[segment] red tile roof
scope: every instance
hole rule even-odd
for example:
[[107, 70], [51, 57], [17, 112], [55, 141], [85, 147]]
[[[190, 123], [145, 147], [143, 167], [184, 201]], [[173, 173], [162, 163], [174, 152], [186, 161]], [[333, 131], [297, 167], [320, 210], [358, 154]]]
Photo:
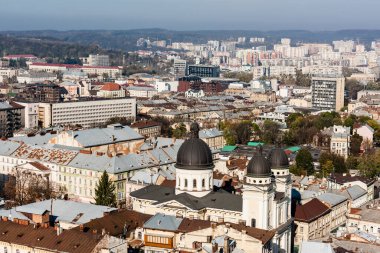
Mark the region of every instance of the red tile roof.
[[116, 91], [121, 89], [120, 85], [115, 83], [105, 83], [101, 89], [101, 90], [110, 91]]
[[95, 237], [89, 233], [85, 233], [75, 230], [67, 230], [58, 235], [54, 228], [50, 227], [46, 228], [40, 227], [36, 228], [32, 225], [23, 225], [8, 221], [0, 221], [0, 241], [30, 247], [47, 249], [48, 251], [61, 252], [73, 252], [78, 253], [93, 252], [102, 237], [100, 236]]
[[295, 219], [297, 221], [305, 222], [309, 223], [326, 214], [330, 212], [330, 209], [324, 204], [319, 200], [315, 198], [303, 205], [300, 205], [296, 206]]

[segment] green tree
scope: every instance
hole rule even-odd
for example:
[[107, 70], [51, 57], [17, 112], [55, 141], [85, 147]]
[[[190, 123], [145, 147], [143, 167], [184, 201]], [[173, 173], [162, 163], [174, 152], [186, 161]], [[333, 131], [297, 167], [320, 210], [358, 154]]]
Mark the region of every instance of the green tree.
[[380, 150], [378, 150], [374, 152], [369, 154], [364, 155], [360, 158], [358, 166], [358, 170], [359, 170], [361, 175], [366, 177], [369, 178], [373, 178], [379, 175], [380, 171]]
[[350, 144], [351, 150], [350, 148], [351, 155], [358, 156], [360, 154], [360, 150], [361, 144], [363, 140], [362, 136], [356, 133], [351, 136]]
[[132, 119], [131, 119], [124, 117], [114, 117], [110, 118], [106, 121], [104, 125], [106, 126], [109, 125], [113, 124], [130, 125], [132, 123]]
[[329, 160], [327, 161], [323, 164], [321, 168], [323, 178], [324, 177], [328, 177], [334, 170], [334, 166], [333, 161]]
[[186, 133], [187, 133], [186, 126], [185, 127], [184, 123], [180, 123], [174, 130], [173, 128], [172, 135], [172, 136], [178, 139], [185, 137]]
[[307, 175], [312, 175], [314, 174], [314, 170], [313, 159], [310, 152], [307, 149], [303, 148], [300, 150], [299, 150], [297, 154], [295, 159], [296, 161], [296, 167], [297, 165], [298, 169], [305, 170], [307, 173]]
[[261, 132], [261, 136], [260, 136], [262, 141], [268, 144], [275, 144], [278, 139], [280, 131], [280, 125], [276, 122], [268, 120], [265, 120], [263, 124]]
[[116, 205], [115, 185], [113, 183], [110, 179], [108, 173], [104, 171], [96, 187], [95, 192], [95, 204], [98, 205], [102, 205], [106, 206], [115, 207]]
[[334, 172], [340, 173], [344, 173], [347, 172], [347, 167], [346, 169], [344, 157], [338, 155], [330, 152], [323, 152], [320, 156], [319, 161], [321, 168], [328, 160], [332, 161], [334, 166]]
[[352, 170], [356, 170], [358, 166], [359, 162], [357, 157], [349, 156], [348, 157], [345, 162], [345, 166], [347, 170], [348, 171]]

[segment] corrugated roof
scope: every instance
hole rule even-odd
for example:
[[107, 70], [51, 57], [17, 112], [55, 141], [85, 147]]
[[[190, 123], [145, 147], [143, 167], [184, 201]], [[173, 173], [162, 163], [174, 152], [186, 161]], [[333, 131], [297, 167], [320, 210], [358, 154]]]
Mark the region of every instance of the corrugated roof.
[[[17, 212], [26, 213], [42, 214], [46, 211], [50, 211], [52, 216], [57, 218], [55, 220], [56, 222], [61, 221], [68, 222], [76, 224], [81, 224], [89, 222], [93, 219], [103, 217], [104, 213], [107, 213], [118, 210], [115, 208], [91, 204], [57, 199], [58, 200], [47, 200], [33, 203], [17, 207]], [[51, 205], [53, 210], [51, 212]]]
[[160, 213], [158, 213], [152, 217], [146, 222], [145, 223], [143, 227], [146, 229], [151, 229], [167, 231], [177, 231], [180, 225], [183, 220], [182, 218], [178, 218], [174, 216], [171, 216]]
[[227, 145], [222, 148], [222, 152], [229, 152], [233, 151], [238, 147], [236, 146], [231, 146]]

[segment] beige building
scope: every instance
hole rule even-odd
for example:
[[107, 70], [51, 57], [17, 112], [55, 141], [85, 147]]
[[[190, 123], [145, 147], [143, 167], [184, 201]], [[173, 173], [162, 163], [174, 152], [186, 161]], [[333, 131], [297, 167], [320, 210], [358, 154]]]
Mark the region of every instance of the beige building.
[[39, 103], [39, 119], [42, 124], [42, 127], [46, 128], [51, 126], [66, 125], [80, 125], [84, 127], [105, 123], [109, 119], [113, 117], [126, 117], [135, 120], [136, 114], [136, 98], [118, 98], [116, 99], [109, 99], [81, 100], [69, 102], [53, 103]]
[[157, 122], [151, 121], [141, 121], [139, 122], [133, 123], [131, 126], [132, 129], [134, 129], [140, 134], [146, 138], [155, 137], [157, 137], [161, 135], [161, 124]]
[[348, 157], [350, 150], [350, 141], [351, 137], [350, 132], [350, 127], [339, 126], [333, 125], [333, 130], [330, 141], [330, 151], [333, 153], [343, 157], [346, 159]]
[[294, 220], [295, 226], [295, 237], [294, 241], [295, 245], [300, 245], [303, 241], [307, 241], [319, 239], [328, 235], [331, 229], [330, 220], [331, 222], [331, 210], [327, 206], [317, 199], [312, 199], [312, 200], [302, 205], [297, 205], [296, 208]]
[[312, 77], [312, 106], [317, 109], [324, 110], [332, 110], [339, 111], [343, 108], [344, 104], [344, 97], [345, 81], [344, 77]]

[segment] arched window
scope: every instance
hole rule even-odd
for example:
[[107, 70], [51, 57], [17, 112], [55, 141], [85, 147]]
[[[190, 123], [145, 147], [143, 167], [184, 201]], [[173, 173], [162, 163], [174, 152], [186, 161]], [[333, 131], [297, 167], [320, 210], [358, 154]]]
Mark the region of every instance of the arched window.
[[142, 233], [140, 232], [138, 232], [138, 239], [142, 239]]
[[188, 187], [188, 181], [189, 180], [185, 179], [185, 183], [184, 187]]
[[193, 181], [193, 188], [196, 188], [197, 186], [197, 182], [195, 178]]
[[202, 186], [204, 189], [205, 185], [205, 179], [202, 179]]

